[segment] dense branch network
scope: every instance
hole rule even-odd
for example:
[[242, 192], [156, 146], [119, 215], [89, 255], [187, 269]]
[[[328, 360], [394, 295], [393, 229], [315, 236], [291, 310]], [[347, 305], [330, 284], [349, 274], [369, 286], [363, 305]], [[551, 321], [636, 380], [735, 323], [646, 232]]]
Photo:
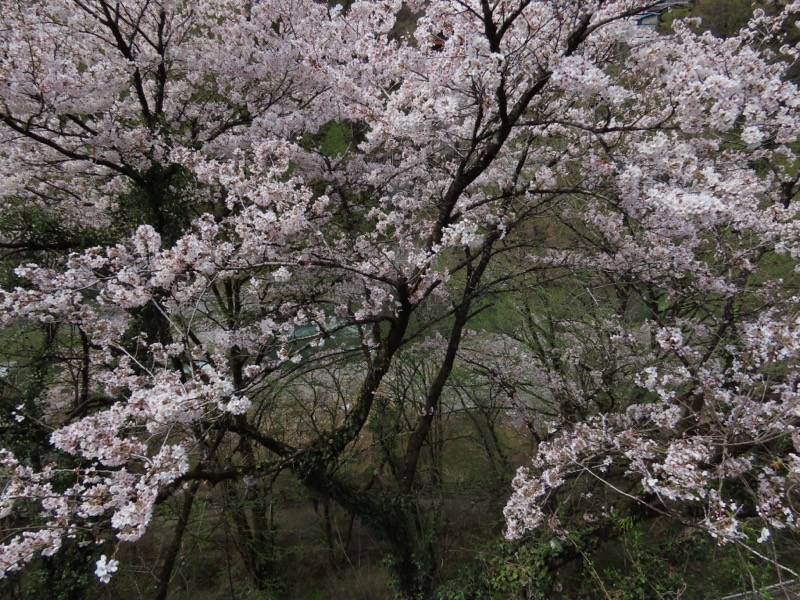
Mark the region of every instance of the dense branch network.
[[[457, 365], [468, 367], [504, 392], [508, 410], [521, 414], [539, 444], [532, 466], [519, 471], [506, 512], [511, 537], [542, 527], [562, 536], [576, 523], [559, 515], [559, 493], [600, 485], [731, 541], [748, 539], [740, 521], [753, 516], [769, 528], [796, 528], [798, 357], [795, 268], [800, 252], [796, 191], [800, 95], [781, 75], [798, 50], [787, 45], [770, 57], [756, 46], [800, 11], [797, 0], [772, 17], [757, 11], [748, 29], [725, 41], [678, 24], [672, 36], [638, 33], [630, 20], [656, 3], [633, 0], [417, 2], [414, 36], [401, 39], [395, 31], [400, 1], [355, 2], [345, 11], [307, 0], [168, 2], [164, 0], [10, 2], [0, 18], [0, 163], [4, 224], [0, 246], [16, 262], [0, 293], [0, 320], [10, 332], [50, 330], [41, 389], [3, 404], [9, 428], [36, 422], [47, 455], [33, 462], [11, 447], [2, 452], [0, 514], [10, 525], [0, 553], [1, 573], [16, 571], [39, 554], [53, 555], [66, 539], [133, 542], [145, 532], [158, 502], [226, 481], [264, 479], [284, 470], [345, 506], [362, 506], [370, 522], [391, 531], [379, 501], [367, 501], [335, 476], [336, 460], [355, 446], [391, 388], [404, 357], [424, 346], [434, 367], [403, 438], [393, 490], [395, 500], [413, 494], [420, 457]], [[523, 290], [523, 328], [476, 333], [468, 327], [491, 299]], [[568, 289], [581, 316], [531, 302], [542, 289]], [[348, 141], [331, 151], [319, 139], [334, 127], [350, 132]], [[17, 225], [32, 215], [61, 234], [60, 239]], [[600, 519], [608, 507], [587, 501], [583, 519]], [[117, 565], [103, 555], [96, 574], [107, 582]], [[337, 387], [346, 401], [319, 400], [320, 390]], [[407, 543], [397, 529], [391, 543]]]

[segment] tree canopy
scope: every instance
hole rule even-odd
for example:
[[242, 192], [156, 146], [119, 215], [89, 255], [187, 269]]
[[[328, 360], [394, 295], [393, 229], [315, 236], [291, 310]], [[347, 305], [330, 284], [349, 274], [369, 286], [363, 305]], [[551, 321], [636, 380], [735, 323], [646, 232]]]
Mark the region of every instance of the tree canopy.
[[[762, 549], [772, 535], [797, 531], [800, 472], [800, 317], [798, 313], [800, 93], [785, 75], [799, 53], [787, 36], [800, 11], [798, 0], [755, 11], [743, 30], [716, 37], [677, 20], [669, 36], [635, 27], [635, 17], [659, 4], [649, 0], [553, 0], [355, 1], [345, 9], [308, 0], [47, 0], [7, 1], [0, 16], [0, 135], [3, 364], [0, 380], [1, 575], [68, 548], [90, 548], [95, 576], [107, 583], [118, 569], [117, 549], [141, 539], [163, 502], [182, 503], [174, 543], [160, 568], [158, 598], [164, 598], [194, 499], [223, 489], [229, 498], [258, 498], [260, 509], [234, 516], [246, 539], [243, 558], [257, 584], [269, 565], [257, 549], [270, 542], [266, 502], [276, 476], [287, 473], [317, 498], [346, 509], [385, 537], [398, 592], [405, 598], [431, 597], [437, 572], [436, 548], [420, 493], [441, 483], [441, 473], [423, 467], [436, 450], [437, 429], [455, 408], [501, 420], [530, 440], [533, 462], [519, 468], [504, 511], [508, 538], [536, 531], [557, 546], [587, 533], [609, 540], [627, 516], [668, 518], [794, 574], [791, 567]], [[364, 452], [374, 453], [366, 476], [347, 469]]]

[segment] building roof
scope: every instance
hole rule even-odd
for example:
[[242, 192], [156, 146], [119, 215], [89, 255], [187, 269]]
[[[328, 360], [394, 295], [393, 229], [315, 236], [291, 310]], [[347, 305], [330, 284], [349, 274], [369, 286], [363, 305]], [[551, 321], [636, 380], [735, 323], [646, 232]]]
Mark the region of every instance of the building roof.
[[781, 583], [765, 588], [757, 592], [749, 592], [727, 596], [721, 600], [764, 600], [767, 598], [778, 600], [796, 600], [800, 599], [800, 580], [792, 581]]
[[661, 12], [668, 10], [672, 8], [683, 7], [687, 7], [692, 4], [693, 0], [666, 0], [661, 2], [654, 6], [651, 10]]

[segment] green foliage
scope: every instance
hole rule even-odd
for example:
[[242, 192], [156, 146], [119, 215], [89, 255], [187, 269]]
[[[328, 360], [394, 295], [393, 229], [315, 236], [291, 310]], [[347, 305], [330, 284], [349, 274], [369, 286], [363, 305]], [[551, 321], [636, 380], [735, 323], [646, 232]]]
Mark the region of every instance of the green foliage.
[[[680, 598], [686, 600], [715, 600], [730, 594], [759, 590], [772, 584], [780, 575], [773, 566], [742, 546], [735, 544], [720, 545], [703, 532], [657, 519], [641, 523], [636, 522], [618, 537], [599, 545], [595, 551], [584, 555], [581, 567], [581, 586], [566, 593], [565, 597], [579, 597], [585, 600], [663, 600]], [[789, 552], [779, 559], [785, 564], [792, 564], [795, 559], [788, 559], [796, 542], [785, 539], [778, 544]], [[761, 555], [770, 555], [776, 550], [765, 545], [749, 541]], [[751, 538], [755, 539], [759, 532], [750, 531]]]
[[746, 25], [753, 12], [753, 2], [749, 0], [695, 0], [692, 9], [693, 15], [701, 18], [705, 28], [707, 28], [717, 37], [729, 37], [736, 34], [740, 29]]
[[160, 233], [164, 246], [172, 244], [185, 232], [191, 220], [210, 207], [197, 206], [199, 196], [192, 175], [187, 169], [175, 164], [165, 167], [156, 164], [147, 171], [141, 174], [141, 183], [125, 194], [121, 194], [118, 200], [116, 209], [112, 214], [116, 230], [116, 237], [128, 233], [131, 228], [143, 224], [150, 224]]
[[[720, 546], [704, 533], [661, 520], [641, 522], [633, 517], [618, 515], [612, 519], [613, 527], [593, 527], [585, 529], [580, 535], [564, 539], [529, 538], [525, 541], [493, 542], [436, 591], [435, 600], [550, 600], [556, 598], [590, 600], [715, 600], [727, 594], [762, 589], [775, 581], [777, 573], [773, 567], [738, 545]], [[770, 550], [760, 545], [757, 551], [769, 554]]]
[[725, 38], [735, 35], [740, 29], [746, 25], [753, 12], [754, 3], [749, 0], [695, 0], [690, 8], [680, 9], [674, 9], [663, 15], [661, 20], [662, 30], [666, 32], [671, 32], [673, 22], [677, 19], [688, 17], [698, 17], [702, 19], [699, 31], [711, 31], [715, 36]]
[[335, 157], [344, 154], [347, 150], [353, 139], [353, 132], [351, 126], [346, 123], [340, 122], [331, 122], [324, 127], [320, 145], [320, 149], [323, 154], [330, 157]]
[[591, 560], [584, 563], [584, 598], [611, 598], [621, 600], [658, 600], [681, 597], [686, 587], [686, 570], [691, 560], [708, 548], [706, 539], [698, 540], [692, 537], [685, 539], [671, 539], [667, 537], [648, 537], [639, 529], [633, 529], [620, 539], [615, 551], [609, 552], [610, 548], [604, 546], [600, 559], [612, 556], [609, 566], [594, 565]]
[[0, 444], [14, 452], [17, 457], [32, 465], [39, 465], [44, 458], [44, 452], [52, 450], [49, 445], [49, 429], [40, 422], [42, 411], [42, 397], [52, 380], [57, 360], [58, 325], [48, 324], [27, 329], [9, 328], [4, 334], [0, 362], [4, 369], [0, 376], [0, 431]]
[[316, 134], [306, 134], [303, 141], [304, 145], [309, 148], [314, 148], [327, 158], [336, 158], [345, 154], [350, 146], [354, 143], [356, 136], [353, 125], [347, 122], [335, 121], [331, 121], [323, 126]]
[[33, 258], [35, 252], [51, 248], [62, 250], [84, 248], [108, 242], [112, 239], [105, 230], [70, 221], [56, 211], [40, 206], [12, 201], [4, 202], [0, 210], [0, 231], [5, 239], [21, 245], [4, 258], [0, 271], [0, 284], [6, 288], [24, 284], [24, 281], [14, 275], [13, 269], [28, 257]]
[[437, 600], [477, 600], [524, 599], [529, 600], [546, 599], [552, 597], [554, 581], [551, 562], [564, 552], [564, 544], [557, 540], [543, 541], [537, 544], [523, 541], [503, 541], [492, 544], [490, 549], [479, 555], [474, 564], [462, 570], [460, 575], [438, 590]]

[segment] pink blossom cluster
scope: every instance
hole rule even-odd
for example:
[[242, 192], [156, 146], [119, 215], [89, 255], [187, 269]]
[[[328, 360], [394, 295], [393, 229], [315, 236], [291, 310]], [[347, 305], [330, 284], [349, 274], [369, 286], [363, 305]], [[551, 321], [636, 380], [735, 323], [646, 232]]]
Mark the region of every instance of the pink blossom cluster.
[[[0, 210], [14, 223], [41, 214], [75, 236], [53, 241], [21, 226], [0, 233], [0, 249], [26, 252], [0, 296], [0, 324], [10, 331], [47, 330], [66, 359], [47, 379], [37, 423], [49, 433], [48, 465], [37, 470], [4, 449], [0, 471], [2, 518], [36, 507], [36, 517], [0, 545], [0, 566], [4, 574], [80, 535], [133, 542], [143, 535], [159, 503], [220, 466], [224, 451], [248, 461], [246, 477], [297, 467], [293, 457], [348, 446], [366, 424], [374, 404], [405, 376], [396, 360], [411, 343], [442, 364], [439, 380], [451, 377], [455, 361], [497, 392], [540, 442], [531, 467], [519, 470], [506, 514], [511, 537], [536, 527], [567, 528], [552, 506], [575, 481], [600, 481], [610, 489], [679, 516], [685, 504], [703, 508], [698, 524], [722, 539], [741, 539], [740, 516], [753, 513], [767, 530], [797, 525], [789, 495], [798, 478], [797, 299], [788, 285], [800, 256], [797, 190], [800, 93], [783, 75], [787, 63], [760, 50], [800, 8], [796, 0], [771, 17], [760, 11], [741, 35], [722, 41], [678, 23], [674, 35], [629, 39], [629, 20], [655, 3], [644, 0], [471, 0], [405, 3], [418, 14], [412, 35], [397, 33], [400, 0], [354, 1], [347, 10], [311, 0], [53, 1], [9, 3], [0, 16]], [[481, 304], [511, 291], [549, 289], [567, 281], [572, 313], [559, 302], [518, 302], [525, 331], [465, 331]], [[415, 415], [420, 433], [437, 416], [444, 387], [428, 372], [429, 392]], [[95, 575], [105, 583], [119, 567], [113, 553], [100, 557]], [[728, 493], [735, 481], [751, 493], [746, 507]], [[341, 147], [329, 148], [331, 126], [348, 132]], [[34, 421], [24, 405], [10, 416], [19, 424]], [[348, 384], [327, 399], [332, 373]], [[243, 468], [216, 471], [216, 478], [245, 476]], [[69, 477], [67, 489], [53, 487], [55, 473]], [[271, 460], [253, 460], [253, 445]]]

